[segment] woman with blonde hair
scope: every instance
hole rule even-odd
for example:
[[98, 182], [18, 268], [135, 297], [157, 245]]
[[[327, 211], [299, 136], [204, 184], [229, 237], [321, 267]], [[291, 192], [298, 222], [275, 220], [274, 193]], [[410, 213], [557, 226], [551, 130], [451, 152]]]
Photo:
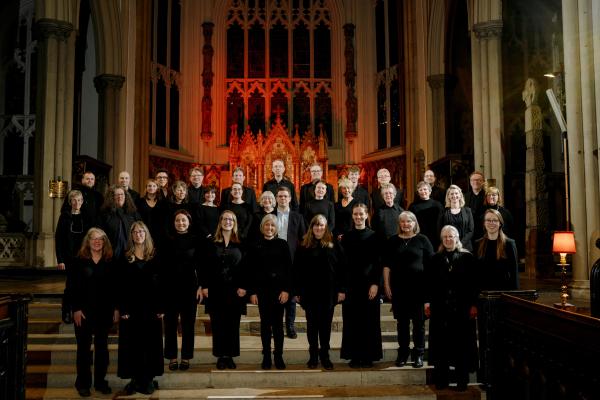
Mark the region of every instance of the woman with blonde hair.
[[461, 241], [463, 247], [472, 252], [473, 248], [472, 242], [474, 231], [474, 220], [472, 212], [468, 207], [465, 207], [465, 202], [462, 190], [457, 185], [450, 185], [446, 193], [445, 209], [439, 214], [438, 221], [438, 230], [447, 225], [452, 225], [458, 230]]
[[346, 274], [346, 261], [340, 246], [335, 242], [324, 215], [318, 213], [311, 220], [306, 234], [296, 254], [294, 262], [294, 283], [299, 302], [305, 310], [307, 323], [307, 336], [309, 344], [309, 359], [307, 363], [308, 368], [313, 369], [317, 367], [320, 357], [323, 368], [327, 370], [333, 370], [333, 365], [329, 356], [331, 328], [332, 319], [335, 306], [345, 299], [347, 279]]
[[164, 305], [159, 276], [159, 265], [155, 256], [154, 244], [148, 228], [143, 222], [139, 221], [132, 224], [131, 230], [125, 254], [119, 263], [120, 288], [119, 309], [121, 318], [119, 328], [118, 368], [117, 375], [123, 379], [131, 379], [130, 383], [125, 388], [128, 394], [139, 392], [145, 394], [152, 394], [155, 388], [153, 381], [154, 377], [162, 375], [164, 371], [162, 334], [162, 319], [164, 315]]
[[[505, 235], [512, 236], [513, 233], [512, 230], [514, 226], [514, 220], [512, 215], [508, 209], [504, 206], [503, 202], [503, 198], [498, 188], [494, 186], [489, 186], [485, 191], [485, 196], [483, 204], [483, 210], [492, 209], [497, 211], [501, 214], [503, 221], [502, 230]], [[483, 214], [479, 222], [481, 227], [485, 227]]]
[[343, 178], [338, 181], [339, 200], [335, 205], [335, 223], [334, 234], [336, 238], [341, 239], [342, 235], [343, 235], [351, 230], [353, 226], [352, 214], [354, 205], [358, 202], [352, 196], [353, 188], [353, 183], [347, 178]]
[[165, 221], [167, 209], [165, 200], [159, 194], [159, 187], [157, 182], [153, 179], [148, 179], [146, 182], [144, 195], [137, 199], [135, 203], [138, 212], [142, 220], [148, 228], [156, 246], [159, 243], [165, 238], [166, 228], [166, 221]]

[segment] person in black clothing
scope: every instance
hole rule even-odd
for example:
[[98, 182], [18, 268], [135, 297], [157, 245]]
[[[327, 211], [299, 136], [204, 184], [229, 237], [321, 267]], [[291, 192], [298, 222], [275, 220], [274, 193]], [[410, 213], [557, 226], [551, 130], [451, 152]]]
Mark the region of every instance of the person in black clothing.
[[55, 235], [55, 247], [58, 266], [58, 270], [66, 270], [66, 278], [65, 287], [62, 304], [62, 321], [68, 324], [72, 323], [72, 309], [71, 311], [72, 295], [73, 265], [83, 239], [86, 233], [91, 226], [91, 222], [85, 220], [81, 210], [83, 199], [81, 192], [77, 190], [71, 190], [68, 195], [68, 199], [72, 209], [68, 212], [62, 212], [58, 220]]
[[409, 211], [405, 211], [400, 214], [398, 226], [398, 234], [388, 239], [384, 252], [383, 265], [384, 288], [386, 297], [391, 300], [394, 317], [397, 321], [398, 343], [398, 354], [395, 364], [399, 367], [405, 366], [409, 355], [410, 333], [410, 323], [412, 322], [413, 351], [412, 355], [413, 367], [418, 368], [423, 367], [423, 358], [425, 347], [425, 336], [424, 293], [426, 289], [424, 274], [425, 265], [433, 254], [433, 249], [427, 237], [419, 233], [420, 229], [415, 215]]
[[315, 184], [315, 198], [311, 200], [305, 205], [303, 214], [307, 225], [308, 225], [315, 215], [322, 214], [327, 219], [329, 230], [333, 232], [335, 225], [335, 210], [333, 202], [330, 201], [325, 198], [327, 187], [326, 182], [321, 180]]
[[109, 187], [104, 205], [103, 206], [100, 217], [100, 226], [105, 231], [111, 242], [113, 253], [116, 260], [124, 254], [124, 253], [132, 223], [141, 219], [131, 198], [127, 192], [121, 187], [113, 186]]
[[353, 208], [357, 201], [352, 196], [352, 184], [350, 180], [346, 178], [343, 178], [338, 181], [339, 200], [335, 205], [335, 223], [334, 234], [336, 238], [341, 239], [341, 236], [352, 229], [353, 224], [352, 220]]
[[398, 230], [398, 218], [401, 212], [404, 211], [394, 200], [396, 195], [396, 190], [394, 186], [388, 183], [383, 185], [381, 188], [382, 197], [385, 201], [383, 205], [376, 209], [373, 216], [372, 225], [373, 230], [377, 233], [380, 243], [384, 243], [388, 238], [397, 234]]
[[[374, 213], [386, 203], [382, 195], [382, 190], [384, 186], [391, 184], [391, 175], [388, 169], [384, 168], [380, 168], [377, 172], [378, 187], [372, 192], [372, 208]], [[395, 196], [393, 202], [401, 208], [405, 207], [404, 206], [404, 194], [402, 189], [398, 188], [395, 192]]]
[[216, 197], [216, 188], [211, 186], [206, 188], [204, 192], [204, 201], [196, 210], [197, 215], [196, 230], [201, 238], [209, 238], [214, 235], [218, 224], [219, 214], [219, 210], [214, 201]]
[[417, 193], [418, 197], [409, 207], [409, 211], [413, 212], [416, 216], [422, 233], [429, 239], [434, 249], [439, 245], [439, 234], [437, 222], [438, 222], [439, 216], [443, 209], [442, 204], [430, 197], [431, 193], [431, 186], [423, 181], [418, 183], [417, 188]]
[[243, 253], [237, 233], [237, 219], [234, 213], [226, 210], [221, 214], [216, 232], [213, 240], [208, 244], [205, 252], [206, 256], [205, 278], [203, 280], [203, 295], [206, 299], [206, 309], [210, 317], [213, 343], [212, 350], [213, 356], [217, 357], [216, 369], [235, 369], [236, 365], [233, 358], [240, 355], [240, 340], [239, 329], [241, 315], [246, 313], [246, 305], [245, 300], [248, 277], [243, 273], [242, 266]]
[[[470, 185], [470, 190], [468, 190], [464, 196], [465, 205], [470, 208], [474, 221], [479, 222], [485, 210], [484, 206], [485, 194], [485, 178], [482, 172], [478, 171], [474, 171], [469, 177]], [[473, 235], [470, 239], [473, 243], [483, 235], [483, 228], [481, 224], [475, 224]], [[466, 248], [470, 251], [473, 251], [473, 245]], [[464, 245], [464, 238], [462, 234], [461, 235]]]
[[[188, 370], [194, 354], [195, 321], [196, 319], [197, 303], [202, 301], [202, 295], [200, 278], [202, 273], [200, 248], [202, 243], [199, 238], [190, 232], [191, 216], [187, 211], [182, 209], [175, 212], [174, 219], [174, 234], [170, 235], [167, 245], [161, 251], [161, 281], [164, 282], [166, 303], [164, 319], [165, 341], [164, 358], [169, 360], [169, 370]], [[181, 362], [177, 364], [177, 335], [178, 319], [181, 320], [182, 343], [181, 354]]]
[[169, 179], [168, 170], [162, 168], [157, 170], [155, 176], [155, 180], [159, 187], [158, 196], [159, 194], [159, 199], [163, 199], [165, 200], [169, 198]]
[[[84, 219], [92, 224], [92, 226], [98, 226], [100, 211], [104, 203], [104, 198], [102, 194], [94, 189], [95, 183], [95, 175], [89, 171], [84, 172], [84, 173], [80, 184], [74, 184], [72, 189], [80, 191], [83, 198], [83, 203], [81, 207], [81, 213]], [[71, 211], [71, 205], [67, 197], [61, 207], [61, 213]]]
[[343, 324], [343, 332], [341, 350], [341, 358], [351, 360], [349, 364], [350, 368], [371, 368], [374, 361], [378, 361], [383, 357], [380, 321], [380, 308], [379, 297], [377, 296], [381, 278], [381, 268], [377, 254], [373, 249], [378, 247], [376, 233], [365, 225], [368, 218], [368, 208], [365, 204], [359, 203], [354, 205], [352, 209], [353, 229], [344, 234], [341, 241], [341, 245], [348, 261], [348, 284], [346, 296], [342, 306]]
[[93, 339], [94, 347], [94, 386], [97, 392], [109, 395], [112, 391], [106, 379], [107, 370], [109, 362], [108, 341], [108, 334], [113, 324], [119, 320], [119, 314], [116, 308], [116, 296], [114, 296], [114, 281], [113, 254], [110, 242], [105, 232], [98, 228], [90, 228], [84, 238], [74, 265], [72, 306], [77, 346], [77, 375], [75, 386], [80, 396], [85, 397], [91, 397], [92, 373], [91, 374], [92, 357], [91, 345]]
[[476, 282], [475, 260], [472, 254], [464, 250], [457, 230], [454, 226], [446, 225], [441, 230], [441, 238], [442, 244], [438, 253], [433, 256], [427, 267], [426, 273], [428, 285], [427, 300], [425, 307], [425, 314], [430, 318], [429, 333], [429, 364], [434, 366], [434, 381], [436, 388], [441, 389], [448, 387], [449, 381], [449, 366], [454, 365], [458, 391], [466, 391], [469, 380], [469, 371], [477, 367], [477, 347], [475, 325], [475, 319], [477, 315], [477, 309], [476, 305], [478, 292]]
[[258, 304], [260, 316], [261, 335], [263, 359], [260, 368], [267, 370], [271, 368], [272, 362], [270, 353], [272, 336], [274, 344], [273, 358], [276, 369], [285, 369], [286, 366], [282, 356], [283, 352], [284, 335], [282, 321], [283, 321], [284, 305], [288, 300], [291, 289], [291, 274], [292, 262], [288, 245], [285, 240], [277, 238], [277, 217], [272, 214], [268, 214], [263, 217], [260, 226], [260, 231], [263, 236], [251, 247], [246, 259], [248, 274], [251, 278], [251, 290], [250, 303]]
[[[368, 191], [363, 187], [359, 185], [360, 169], [358, 166], [351, 166], [348, 170], [348, 178], [352, 184], [352, 197], [359, 203], [366, 204], [370, 211], [371, 207], [370, 197]], [[339, 195], [338, 197], [338, 203], [340, 200]]]
[[131, 379], [125, 388], [128, 395], [138, 392], [145, 394], [152, 394], [155, 389], [153, 381], [154, 377], [163, 375], [164, 370], [163, 353], [162, 320], [164, 313], [164, 305], [159, 276], [159, 264], [155, 256], [155, 248], [147, 226], [143, 222], [139, 221], [132, 224], [127, 247], [124, 257], [120, 260], [118, 272], [120, 285], [118, 307], [120, 314], [118, 358], [118, 366], [117, 375], [123, 379]]
[[[498, 211], [502, 215], [503, 221], [502, 230], [504, 234], [510, 237], [513, 233], [514, 225], [514, 220], [512, 215], [508, 209], [503, 206], [503, 201], [502, 197], [498, 188], [492, 186], [485, 189], [485, 198], [483, 206], [484, 210], [493, 209]], [[483, 228], [484, 227], [483, 213], [480, 220], [478, 221]]]
[[295, 188], [293, 183], [289, 180], [284, 177], [285, 170], [285, 166], [283, 160], [274, 160], [272, 163], [272, 167], [273, 177], [272, 179], [264, 183], [262, 190], [263, 192], [270, 191], [275, 194], [281, 186], [289, 188], [291, 198], [290, 205], [291, 210], [298, 211], [298, 203]]
[[244, 202], [250, 205], [252, 212], [258, 211], [258, 207], [255, 190], [251, 187], [244, 186], [245, 177], [243, 168], [238, 167], [234, 169], [232, 176], [232, 186], [224, 189], [221, 194], [221, 210], [230, 209], [229, 205], [230, 205], [232, 197], [231, 196], [231, 191], [233, 184], [238, 183], [242, 186], [242, 193], [241, 197]]
[[188, 200], [190, 204], [198, 205], [204, 202], [204, 188], [202, 185], [204, 174], [201, 167], [194, 167], [190, 169], [189, 174], [190, 184], [187, 189], [188, 195]]
[[129, 172], [125, 171], [121, 171], [118, 176], [118, 185], [124, 188], [131, 198], [134, 203], [139, 199], [140, 195], [139, 193], [130, 187], [131, 183], [131, 180]]
[[252, 222], [252, 226], [250, 230], [250, 240], [254, 242], [258, 240], [263, 237], [260, 227], [264, 216], [271, 214], [276, 214], [276, 202], [274, 194], [269, 191], [266, 191], [261, 194], [259, 198], [259, 209], [254, 215]]
[[[436, 178], [435, 173], [431, 170], [426, 170], [423, 176], [423, 181], [429, 184], [431, 188], [430, 198], [439, 202], [442, 204], [445, 202], [445, 190], [442, 188], [436, 185]], [[414, 201], [417, 201], [419, 197], [419, 193], [415, 193], [415, 197]], [[439, 242], [439, 237], [437, 241]]]
[[[321, 165], [315, 162], [309, 169], [311, 177], [311, 182], [305, 184], [301, 186], [300, 191], [300, 200], [299, 209], [301, 213], [304, 213], [306, 204], [315, 198], [315, 194], [316, 184], [322, 180], [323, 172]], [[332, 185], [326, 182], [326, 193], [324, 198], [334, 203], [334, 191]]]
[[236, 215], [237, 225], [237, 234], [239, 239], [244, 243], [249, 237], [253, 222], [254, 216], [254, 210], [251, 205], [245, 202], [242, 197], [243, 187], [240, 183], [232, 183], [229, 201], [227, 204], [221, 204], [221, 212], [228, 210], [232, 211]]
[[167, 212], [165, 200], [160, 200], [158, 192], [158, 185], [154, 179], [148, 179], [146, 182], [146, 187], [144, 195], [138, 199], [138, 200], [135, 204], [141, 219], [148, 228], [157, 248], [159, 243], [163, 241], [166, 235], [166, 218]]
[[452, 225], [458, 230], [462, 245], [466, 249], [470, 251], [473, 249], [472, 245], [472, 241], [474, 229], [474, 217], [470, 208], [465, 207], [465, 201], [461, 189], [455, 185], [450, 185], [446, 193], [446, 198], [445, 209], [440, 213], [437, 225], [439, 232], [444, 225]]
[[334, 240], [331, 232], [328, 227], [326, 218], [320, 214], [313, 217], [311, 221], [307, 232], [297, 252], [294, 262], [294, 278], [293, 282], [299, 302], [305, 310], [307, 325], [307, 336], [309, 344], [309, 359], [307, 363], [308, 368], [313, 369], [317, 367], [320, 357], [322, 367], [327, 370], [332, 370], [333, 366], [329, 354], [330, 345], [331, 325], [335, 306], [345, 299], [347, 281], [346, 270], [346, 262], [341, 248]]

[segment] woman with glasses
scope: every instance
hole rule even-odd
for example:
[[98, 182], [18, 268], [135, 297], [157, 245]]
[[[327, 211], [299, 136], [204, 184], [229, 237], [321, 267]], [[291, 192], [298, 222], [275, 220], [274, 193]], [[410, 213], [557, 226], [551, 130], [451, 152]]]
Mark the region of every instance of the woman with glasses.
[[[212, 352], [217, 359], [216, 367], [221, 370], [226, 369], [235, 369], [236, 365], [233, 358], [240, 355], [240, 343], [239, 328], [241, 315], [246, 313], [246, 303], [244, 299], [246, 295], [246, 278], [243, 273], [242, 266], [243, 253], [238, 234], [236, 215], [232, 211], [226, 210], [221, 215], [213, 240], [208, 244], [205, 253], [204, 273], [202, 293], [205, 299], [206, 309], [210, 317], [213, 343]], [[232, 194], [234, 190], [232, 186]]]
[[100, 216], [100, 226], [106, 233], [111, 243], [115, 259], [119, 259], [124, 253], [132, 223], [141, 219], [138, 212], [130, 196], [123, 187], [112, 185], [109, 188], [105, 197], [105, 202], [102, 208]]
[[454, 226], [446, 225], [441, 230], [440, 238], [441, 242], [440, 248], [427, 265], [428, 301], [425, 305], [425, 315], [430, 318], [429, 333], [429, 364], [434, 365], [434, 382], [438, 390], [449, 386], [449, 366], [454, 365], [458, 391], [466, 391], [469, 380], [469, 372], [476, 369], [478, 360], [475, 324], [475, 319], [477, 315], [477, 302], [478, 290], [476, 282], [475, 260], [472, 254], [463, 248], [458, 231]]
[[92, 360], [91, 344], [94, 343], [94, 354], [93, 358], [94, 372], [93, 383], [96, 391], [106, 395], [112, 392], [106, 379], [107, 370], [109, 362], [108, 341], [108, 334], [113, 324], [119, 320], [119, 314], [116, 307], [115, 283], [116, 279], [113, 266], [113, 253], [111, 244], [105, 232], [97, 228], [91, 228], [86, 233], [74, 264], [72, 306], [77, 346], [77, 375], [75, 386], [80, 396], [85, 397], [91, 397], [92, 374], [91, 370]]
[[231, 187], [230, 198], [228, 203], [222, 203], [221, 208], [221, 212], [228, 210], [234, 213], [236, 217], [237, 236], [241, 242], [245, 242], [249, 237], [250, 231], [253, 223], [254, 213], [253, 206], [243, 200], [243, 194], [244, 190], [241, 183], [234, 182]]
[[159, 276], [159, 265], [155, 256], [155, 250], [153, 241], [147, 226], [142, 222], [134, 222], [132, 226], [124, 257], [119, 262], [119, 270], [120, 292], [118, 305], [120, 313], [118, 359], [118, 366], [117, 375], [123, 379], [131, 379], [125, 389], [128, 395], [138, 392], [145, 394], [152, 394], [155, 389], [153, 381], [154, 377], [163, 375], [164, 370], [162, 328], [162, 319], [164, 315], [164, 305]]

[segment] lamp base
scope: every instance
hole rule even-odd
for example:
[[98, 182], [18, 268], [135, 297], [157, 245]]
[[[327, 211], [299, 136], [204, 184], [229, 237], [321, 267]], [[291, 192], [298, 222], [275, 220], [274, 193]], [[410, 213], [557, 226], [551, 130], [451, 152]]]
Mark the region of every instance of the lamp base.
[[575, 312], [577, 307], [575, 305], [568, 303], [563, 304], [560, 302], [558, 302], [553, 304], [554, 307], [560, 309], [567, 311]]

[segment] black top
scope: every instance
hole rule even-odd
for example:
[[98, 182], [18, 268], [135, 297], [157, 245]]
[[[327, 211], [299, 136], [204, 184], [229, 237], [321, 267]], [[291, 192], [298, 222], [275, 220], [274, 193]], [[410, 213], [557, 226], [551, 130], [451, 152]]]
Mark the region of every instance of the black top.
[[[435, 185], [431, 187], [431, 191], [430, 198], [431, 199], [438, 201], [444, 208], [445, 204], [445, 200], [446, 190], [445, 190], [440, 187], [436, 185]], [[417, 192], [415, 192], [414, 198], [413, 202], [417, 202], [420, 198]]]
[[128, 188], [127, 191], [131, 198], [134, 203], [140, 198], [140, 194], [138, 192], [131, 188]]
[[162, 247], [160, 252], [161, 272], [161, 280], [167, 293], [178, 293], [183, 291], [190, 292], [195, 292], [199, 287], [203, 286], [201, 280], [203, 264], [201, 251], [202, 243], [201, 239], [197, 236], [189, 232], [181, 234], [177, 233], [169, 236], [166, 246]]
[[146, 225], [148, 228], [156, 246], [158, 246], [165, 236], [167, 226], [166, 215], [166, 204], [165, 200], [158, 200], [154, 206], [155, 207], [150, 207], [146, 201], [146, 199], [142, 197], [136, 203], [137, 210], [140, 215], [141, 219]]
[[438, 221], [438, 233], [446, 225], [453, 225], [458, 231], [460, 236], [460, 240], [464, 248], [472, 252], [473, 248], [472, 243], [474, 227], [474, 220], [470, 209], [466, 207], [462, 207], [459, 213], [453, 215], [449, 207], [441, 212]]
[[244, 312], [245, 304], [236, 293], [238, 288], [248, 289], [248, 277], [244, 270], [242, 263], [243, 254], [241, 245], [231, 242], [226, 247], [224, 242], [219, 243], [209, 240], [203, 253], [206, 255], [206, 267], [202, 277], [203, 287], [208, 289], [208, 298], [206, 299], [207, 313], [218, 312], [221, 307], [233, 306], [239, 306], [241, 314]]
[[465, 202], [465, 206], [470, 208], [473, 215], [478, 221], [478, 217], [484, 212], [484, 208], [483, 204], [485, 199], [485, 191], [482, 189], [477, 195], [472, 192], [472, 190], [468, 190], [464, 197]]
[[[302, 185], [300, 191], [300, 212], [303, 213], [305, 208], [306, 204], [315, 198], [315, 189], [316, 185], [313, 182]], [[331, 201], [332, 203], [335, 202], [334, 197], [334, 191], [332, 185], [326, 182], [326, 193], [324, 199]]]
[[443, 209], [442, 205], [437, 201], [433, 199], [423, 200], [419, 198], [409, 206], [409, 211], [413, 212], [417, 218], [421, 233], [425, 235], [430, 241], [434, 249], [438, 248], [440, 241], [440, 237], [438, 227], [438, 223], [439, 215]]
[[[371, 203], [369, 194], [367, 190], [363, 187], [359, 185], [353, 190], [352, 196], [356, 201], [357, 203], [361, 203], [366, 205], [370, 210], [371, 206]], [[342, 199], [338, 199], [338, 204], [341, 200]]]
[[476, 284], [475, 259], [471, 253], [467, 252], [460, 252], [455, 250], [451, 252], [443, 251], [435, 254], [427, 265], [426, 273], [428, 285], [427, 296], [427, 301], [432, 302], [432, 315], [434, 311], [434, 303], [448, 307], [452, 307], [456, 313], [460, 310], [464, 313], [468, 313], [469, 308], [477, 304], [478, 289]]
[[305, 204], [305, 209], [303, 214], [306, 222], [306, 226], [309, 226], [312, 219], [315, 215], [320, 214], [324, 215], [327, 220], [328, 228], [333, 232], [335, 225], [335, 211], [333, 203], [331, 201], [324, 199], [318, 200], [314, 199]]
[[76, 258], [73, 276], [73, 285], [72, 308], [73, 312], [82, 311], [88, 323], [95, 324], [101, 324], [98, 326], [111, 326], [112, 322], [113, 312], [116, 307], [117, 297], [113, 264], [112, 262], [101, 259], [97, 264], [91, 259]]
[[136, 258], [131, 262], [124, 257], [122, 257], [119, 263], [118, 271], [120, 284], [120, 292], [118, 306], [121, 315], [129, 315], [135, 318], [148, 319], [155, 319], [157, 314], [164, 313], [163, 293], [161, 290], [161, 284], [159, 263], [156, 257], [146, 261]]
[[[80, 211], [84, 216], [85, 220], [90, 222], [93, 226], [98, 226], [99, 220], [100, 210], [104, 202], [104, 198], [101, 193], [82, 184], [74, 184], [71, 190], [78, 190], [82, 193], [83, 201]], [[61, 208], [61, 213], [66, 212], [70, 212], [72, 208], [67, 195]]]
[[204, 202], [204, 187], [200, 186], [197, 188], [192, 185], [189, 185], [187, 190], [188, 194], [188, 199], [189, 203], [196, 204], [200, 204]]
[[131, 226], [136, 221], [141, 220], [141, 216], [137, 212], [125, 212], [123, 208], [117, 207], [118, 208], [104, 210], [100, 216], [100, 227], [104, 230], [110, 241], [113, 249], [113, 256], [117, 259], [124, 253], [127, 243]]
[[84, 221], [83, 214], [73, 214], [70, 212], [60, 214], [55, 234], [55, 246], [57, 262], [60, 263], [70, 264], [76, 256], [79, 250], [84, 237], [91, 225], [89, 221]]
[[250, 292], [265, 296], [265, 295], [278, 296], [283, 291], [291, 293], [291, 278], [292, 262], [288, 245], [283, 239], [275, 238], [268, 240], [261, 238], [250, 249], [244, 261], [250, 278]]
[[367, 227], [361, 230], [353, 229], [344, 234], [341, 244], [347, 259], [348, 281], [348, 289], [353, 290], [364, 291], [365, 297], [368, 290], [371, 285], [380, 285], [381, 277], [381, 265], [378, 261], [377, 252], [373, 250], [378, 247], [377, 237], [374, 231]]
[[[371, 197], [373, 210], [377, 210], [385, 205], [385, 201], [382, 196], [380, 187], [373, 190]], [[401, 207], [404, 207], [404, 194], [402, 189], [397, 188], [397, 192], [393, 202]]]
[[400, 213], [404, 211], [399, 205], [395, 204], [390, 207], [384, 204], [384, 205], [375, 211], [372, 221], [372, 227], [377, 234], [380, 240], [384, 240], [398, 233], [398, 220]]
[[[488, 209], [492, 209], [498, 211], [501, 215], [504, 223], [501, 227], [503, 232], [509, 237], [513, 237], [514, 221], [513, 217], [509, 210], [502, 206], [497, 205], [493, 206], [487, 205], [486, 204], [484, 212], [480, 216], [478, 222], [481, 227], [485, 226], [484, 225], [484, 219], [485, 213]], [[475, 239], [479, 239], [483, 234], [483, 229], [481, 235]]]
[[355, 204], [357, 204], [357, 200], [353, 198], [345, 207], [342, 205], [341, 201], [335, 204], [335, 225], [334, 232], [336, 236], [341, 234], [345, 234], [351, 230], [353, 226], [352, 214], [352, 210]]
[[246, 240], [249, 236], [253, 221], [254, 217], [254, 211], [251, 205], [245, 202], [240, 204], [231, 203], [224, 205], [220, 206], [221, 212], [228, 210], [233, 212], [236, 216], [237, 220], [237, 225], [238, 237], [242, 240]]
[[[243, 186], [242, 196], [242, 200], [247, 203], [251, 206], [253, 212], [258, 210], [258, 206], [255, 192], [253, 188], [249, 187]], [[220, 201], [221, 208], [225, 209], [227, 207], [231, 204], [231, 186], [223, 190], [221, 194], [221, 203]]]
[[259, 206], [259, 210], [256, 212], [254, 214], [251, 227], [249, 233], [249, 237], [250, 241], [255, 242], [264, 237], [260, 231], [260, 225], [263, 219], [267, 214], [271, 214], [277, 217], [277, 212], [276, 208], [270, 213], [265, 212], [263, 208]]
[[219, 219], [220, 211], [218, 207], [214, 206], [201, 205], [197, 206], [196, 213], [196, 232], [203, 238], [214, 236], [217, 228]]
[[[517, 251], [514, 239], [506, 238], [505, 249], [506, 258], [497, 259], [496, 254], [497, 244], [498, 240], [487, 240], [486, 250], [483, 258], [478, 258], [479, 288], [482, 290], [519, 290], [518, 261]], [[477, 250], [484, 243], [484, 239], [479, 239], [476, 245]]]
[[278, 182], [274, 178], [264, 183], [262, 191], [264, 192], [268, 190], [272, 192], [277, 197], [277, 189], [281, 186], [287, 187], [290, 190], [291, 194], [290, 208], [294, 211], [298, 211], [298, 201], [296, 195], [294, 184], [290, 181], [285, 178]]

